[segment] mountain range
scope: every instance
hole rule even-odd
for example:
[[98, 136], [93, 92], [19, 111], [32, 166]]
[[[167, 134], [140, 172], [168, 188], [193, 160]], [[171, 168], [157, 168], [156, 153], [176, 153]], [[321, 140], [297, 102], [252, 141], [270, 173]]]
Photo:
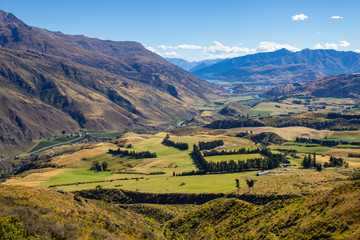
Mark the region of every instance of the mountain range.
[[341, 74], [360, 73], [360, 54], [351, 51], [347, 52], [332, 50], [324, 50], [320, 49], [316, 50], [305, 49], [297, 52], [292, 52], [285, 49], [281, 49], [273, 52], [258, 53], [219, 61], [217, 63], [202, 67], [198, 66], [189, 70], [195, 75], [202, 78], [207, 79], [230, 81], [236, 81], [251, 84], [272, 84], [303, 83], [308, 82], [326, 76]]
[[205, 67], [210, 66], [217, 63], [218, 62], [222, 60], [220, 59], [210, 59], [199, 61], [190, 61], [192, 62], [179, 58], [164, 58], [168, 61], [190, 72], [192, 72]]
[[191, 106], [205, 103], [222, 93], [222, 89], [215, 85], [209, 83], [170, 63], [161, 57], [143, 47], [140, 43], [128, 41], [121, 42], [100, 40], [78, 35], [69, 35], [29, 26], [10, 13], [0, 11], [0, 124], [0, 153], [18, 152], [31, 146], [37, 139], [48, 138], [63, 131], [73, 132], [81, 128], [96, 130], [113, 130], [136, 129], [145, 130], [167, 128], [169, 121], [194, 115], [197, 111]]

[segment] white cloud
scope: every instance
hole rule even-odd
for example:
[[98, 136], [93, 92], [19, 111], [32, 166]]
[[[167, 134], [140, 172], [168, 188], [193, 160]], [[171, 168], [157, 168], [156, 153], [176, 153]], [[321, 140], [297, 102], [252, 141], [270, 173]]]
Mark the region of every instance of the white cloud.
[[202, 46], [192, 45], [182, 44], [184, 45], [179, 45], [173, 48], [176, 49], [180, 49], [193, 50], [202, 49]]
[[301, 50], [297, 48], [287, 44], [280, 44], [273, 42], [260, 42], [258, 47], [254, 50], [257, 52], [270, 52], [278, 50], [284, 48], [291, 51], [297, 51]]
[[349, 47], [351, 44], [348, 42], [344, 40], [340, 41], [338, 42], [340, 43], [326, 43], [323, 45], [319, 43], [314, 46], [314, 49], [333, 49], [337, 50], [338, 48]]
[[344, 40], [343, 40], [339, 42], [339, 46], [342, 47], [349, 47], [351, 44], [348, 42]]
[[226, 58], [230, 58], [237, 57], [260, 52], [270, 52], [285, 48], [291, 51], [298, 51], [301, 50], [297, 48], [287, 44], [280, 44], [273, 42], [260, 42], [258, 46], [257, 47], [252, 49], [248, 48], [244, 48], [236, 46], [225, 46], [219, 42], [218, 41], [214, 41], [215, 45], [202, 48], [204, 49], [203, 53], [205, 54], [207, 59]]
[[304, 14], [300, 14], [292, 16], [292, 20], [295, 21], [302, 21], [308, 19], [308, 16]]
[[153, 52], [157, 54], [159, 54], [159, 52], [153, 47], [149, 46], [145, 48], [148, 49], [148, 50]]
[[314, 49], [338, 49], [338, 44], [334, 43], [326, 43], [323, 45], [318, 43], [318, 45], [317, 43], [314, 47]]
[[353, 50], [355, 51], [353, 52], [360, 53], [360, 49], [355, 49], [357, 50]]
[[160, 45], [158, 46], [157, 47], [157, 48], [163, 50], [171, 49], [175, 48], [172, 46]]
[[330, 19], [343, 19], [343, 17], [341, 16], [331, 16]]
[[163, 50], [174, 49], [178, 49], [193, 50], [202, 49], [202, 47], [201, 46], [193, 45], [184, 44], [176, 46], [171, 46], [161, 45], [157, 46], [157, 48]]
[[171, 52], [167, 52], [160, 54], [164, 57], [174, 57], [179, 56], [179, 54], [173, 51], [169, 51]]
[[247, 48], [241, 48], [237, 46], [229, 47], [230, 46], [225, 46], [219, 42], [218, 41], [214, 41], [215, 45], [207, 47], [204, 47], [204, 49], [203, 53], [209, 57], [206, 58], [228, 58], [240, 56], [245, 55], [251, 53], [251, 49]]

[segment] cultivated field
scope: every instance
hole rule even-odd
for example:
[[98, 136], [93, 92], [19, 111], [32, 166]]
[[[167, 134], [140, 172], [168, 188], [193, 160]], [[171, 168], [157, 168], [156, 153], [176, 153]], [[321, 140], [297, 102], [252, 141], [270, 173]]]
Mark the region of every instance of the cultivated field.
[[[270, 174], [263, 176], [254, 176], [260, 171], [253, 171], [224, 174], [213, 174], [186, 176], [172, 176], [180, 173], [197, 169], [191, 157], [192, 145], [201, 141], [224, 140], [224, 145], [217, 148], [219, 150], [225, 150], [260, 147], [247, 139], [235, 137], [236, 133], [248, 131], [254, 133], [267, 132], [275, 132], [285, 139], [290, 140], [304, 135], [319, 139], [326, 137], [345, 138], [351, 137], [353, 132], [333, 132], [325, 130], [320, 131], [303, 127], [290, 127], [284, 128], [261, 127], [257, 128], [240, 128], [224, 130], [213, 130], [202, 128], [179, 129], [170, 134], [170, 139], [176, 142], [187, 142], [190, 149], [183, 151], [160, 144], [167, 133], [145, 134], [126, 133], [119, 139], [108, 142], [96, 144], [76, 152], [53, 157], [50, 162], [64, 167], [52, 169], [51, 168], [31, 170], [9, 180], [4, 184], [46, 187], [54, 187], [65, 190], [70, 191], [100, 187], [107, 188], [118, 188], [135, 191], [161, 193], [220, 193], [237, 192], [235, 185], [235, 178], [240, 180], [240, 193], [244, 193], [249, 191], [245, 181], [250, 178], [256, 180], [253, 191], [260, 194], [278, 193], [283, 194], [305, 194], [317, 190], [328, 189], [348, 179], [353, 168], [360, 167], [360, 158], [348, 158], [348, 153], [360, 153], [360, 148], [332, 148], [314, 145], [310, 147], [300, 143], [286, 142], [281, 145], [269, 145], [272, 150], [296, 150], [298, 158], [288, 156], [292, 164], [298, 165], [285, 170], [281, 168], [271, 170]], [[321, 172], [317, 172], [313, 169], [305, 170], [301, 168], [302, 157], [308, 153], [316, 153], [318, 162], [324, 163], [328, 161], [330, 156], [343, 157], [349, 164], [350, 168], [329, 168]], [[148, 151], [157, 153], [157, 158], [137, 159], [121, 158], [108, 153], [108, 149], [118, 149], [117, 143], [123, 146], [131, 145], [130, 151]], [[243, 160], [250, 158], [263, 157], [258, 154], [242, 154], [205, 157], [208, 161]], [[101, 172], [89, 171], [93, 161], [108, 162], [109, 171]], [[358, 137], [359, 132], [355, 132], [354, 136]]]

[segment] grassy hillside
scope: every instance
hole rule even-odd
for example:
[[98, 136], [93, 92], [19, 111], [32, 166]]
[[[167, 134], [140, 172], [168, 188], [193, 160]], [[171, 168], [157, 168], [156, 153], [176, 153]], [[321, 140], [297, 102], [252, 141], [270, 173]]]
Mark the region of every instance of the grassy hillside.
[[159, 225], [154, 221], [147, 220], [141, 215], [123, 209], [117, 206], [98, 201], [87, 200], [69, 193], [58, 191], [35, 188], [7, 186], [0, 186], [0, 227], [1, 239], [109, 239], [163, 239], [159, 230]]
[[282, 201], [273, 202], [263, 206], [256, 206], [239, 200], [231, 199], [218, 199], [203, 205], [191, 212], [182, 216], [176, 218], [167, 223], [165, 230], [165, 236], [169, 239], [357, 239], [360, 233], [360, 205], [357, 203], [360, 196], [360, 182], [349, 183], [326, 192], [323, 194], [316, 194], [300, 198]]

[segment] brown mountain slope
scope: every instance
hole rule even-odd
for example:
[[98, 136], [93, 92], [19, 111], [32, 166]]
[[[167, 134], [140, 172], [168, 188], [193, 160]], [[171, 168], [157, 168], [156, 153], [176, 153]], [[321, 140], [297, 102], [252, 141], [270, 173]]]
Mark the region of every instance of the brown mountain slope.
[[[20, 122], [27, 122], [22, 129], [16, 121], [3, 126], [0, 141], [4, 148], [0, 152], [5, 153], [10, 145], [23, 149], [37, 139], [51, 136], [64, 130], [69, 131], [75, 131], [80, 126], [88, 129], [103, 130], [144, 129], [166, 128], [167, 123], [176, 118], [183, 118], [193, 115], [197, 112], [191, 105], [205, 103], [223, 90], [173, 65], [157, 55], [145, 49], [141, 44], [134, 42], [115, 42], [89, 38], [82, 36], [71, 36], [53, 32], [29, 26], [24, 23], [11, 14], [0, 11], [0, 79], [2, 89], [0, 96], [13, 103], [16, 115]], [[58, 122], [52, 125], [33, 117], [29, 117], [23, 101], [14, 101], [13, 94], [36, 104], [53, 113]], [[19, 137], [7, 141], [3, 136], [12, 132], [19, 132]], [[2, 104], [0, 111], [4, 115], [3, 119], [8, 118], [8, 107]], [[41, 107], [31, 109], [36, 116], [42, 117], [45, 113], [36, 110]]]
[[31, 141], [41, 138], [48, 138], [56, 134], [60, 134], [62, 131], [71, 132], [77, 131], [79, 127], [75, 120], [61, 111], [55, 108], [35, 99], [27, 97], [17, 92], [0, 87], [0, 153], [13, 153], [19, 151], [19, 149], [29, 148], [34, 143]]
[[268, 97], [279, 97], [299, 95], [317, 97], [323, 97], [346, 98], [360, 98], [360, 74], [340, 74], [342, 75], [337, 75], [320, 78], [318, 79], [303, 85], [296, 85], [298, 86], [289, 85], [276, 87], [265, 93], [261, 96]]
[[6, 12], [0, 11], [0, 45], [7, 48], [22, 50], [31, 50], [62, 57], [74, 62], [107, 71], [111, 73], [123, 76], [133, 80], [143, 82], [168, 93], [180, 99], [184, 98], [192, 103], [199, 102], [205, 102], [220, 90], [217, 86], [209, 83], [166, 61], [166, 60], [144, 48], [141, 44], [133, 42], [115, 42], [89, 38], [82, 36], [72, 36], [59, 33], [55, 33], [45, 30], [29, 26], [24, 23], [11, 14]]

